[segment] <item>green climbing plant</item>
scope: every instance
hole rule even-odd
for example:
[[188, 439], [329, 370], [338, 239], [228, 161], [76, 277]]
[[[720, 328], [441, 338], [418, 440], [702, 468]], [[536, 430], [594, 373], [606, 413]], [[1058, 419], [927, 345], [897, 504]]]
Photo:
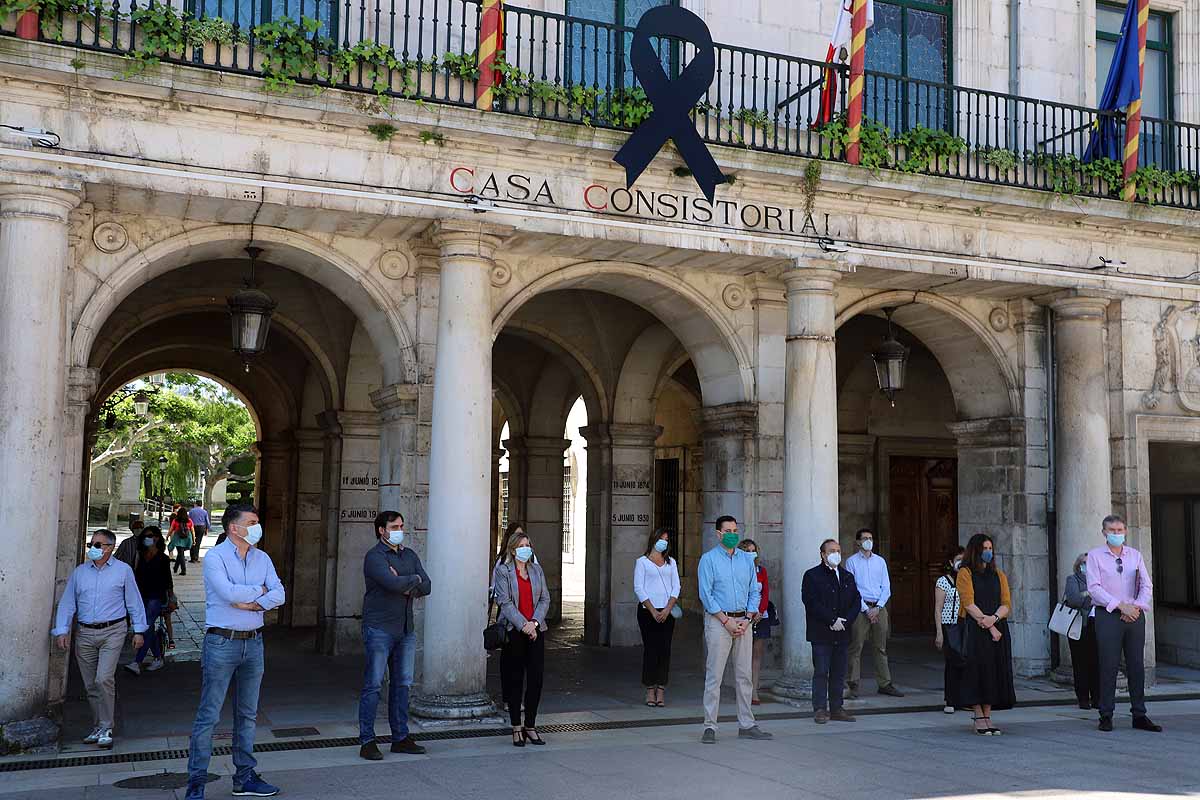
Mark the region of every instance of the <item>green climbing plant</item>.
[[289, 17], [257, 25], [253, 31], [256, 44], [263, 55], [262, 75], [265, 89], [268, 93], [286, 94], [294, 89], [298, 80], [308, 78], [319, 80], [329, 77], [318, 58], [324, 48], [322, 38], [318, 35], [321, 25], [320, 21], [304, 16], [299, 22]]

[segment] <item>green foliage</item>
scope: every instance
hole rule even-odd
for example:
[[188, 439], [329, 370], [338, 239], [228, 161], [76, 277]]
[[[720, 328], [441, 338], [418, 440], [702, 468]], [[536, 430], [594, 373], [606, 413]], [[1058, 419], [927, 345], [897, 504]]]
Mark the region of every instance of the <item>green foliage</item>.
[[626, 89], [619, 89], [607, 95], [601, 107], [601, 118], [607, 122], [617, 127], [628, 128], [635, 128], [653, 113], [653, 106], [642, 87], [635, 87]]
[[309, 78], [317, 80], [326, 78], [327, 74], [319, 63], [318, 56], [324, 49], [322, 37], [317, 36], [321, 23], [317, 20], [303, 16], [299, 22], [289, 17], [285, 17], [255, 26], [253, 31], [256, 43], [264, 58], [262, 70], [266, 92], [283, 94], [291, 91], [299, 79]]
[[771, 125], [771, 117], [764, 111], [760, 111], [750, 108], [742, 107], [733, 115], [733, 119], [750, 128], [764, 131], [768, 130]]
[[439, 147], [443, 147], [445, 143], [445, 139], [442, 133], [435, 131], [421, 131], [418, 135], [419, 140], [424, 144], [434, 144]]
[[69, 63], [72, 68], [77, 71], [83, 70], [87, 63], [81, 58], [77, 57], [72, 59]]
[[1133, 174], [1138, 199], [1153, 205], [1171, 189], [1176, 187], [1195, 189], [1200, 183], [1200, 175], [1190, 171], [1168, 171], [1151, 164], [1139, 167]]
[[994, 147], [986, 147], [975, 150], [976, 155], [986, 164], [993, 167], [1003, 176], [1014, 170], [1019, 161], [1017, 153], [1006, 149]]
[[398, 131], [394, 126], [388, 123], [376, 123], [368, 126], [367, 130], [378, 140], [382, 142], [390, 141], [394, 137]]
[[[369, 76], [371, 82], [370, 87], [377, 95], [383, 97], [391, 87], [391, 78], [393, 71], [400, 70], [402, 64], [391, 47], [373, 42], [364, 40], [349, 48], [339, 49], [335, 47], [329, 47], [331, 80], [335, 83], [349, 82], [356, 73], [363, 76]], [[407, 83], [408, 79], [407, 70], [401, 70], [402, 79]]]
[[[876, 175], [883, 168], [890, 167], [892, 160], [892, 138], [890, 129], [872, 120], [864, 119], [860, 130], [860, 164]], [[823, 153], [826, 158], [842, 158], [849, 143], [849, 130], [846, 115], [842, 114], [832, 120], [821, 128], [821, 132], [828, 140], [823, 146]]]
[[950, 159], [966, 151], [967, 145], [964, 139], [939, 129], [932, 129], [918, 125], [896, 137], [895, 144], [904, 148], [905, 158], [896, 165], [897, 170], [912, 173], [922, 173], [944, 167]]
[[[451, 75], [465, 81], [473, 81], [478, 80], [480, 74], [476, 53], [466, 54], [447, 53], [442, 59], [441, 66]], [[498, 54], [499, 59], [502, 54]]]
[[804, 211], [806, 216], [811, 216], [814, 210], [816, 194], [819, 188], [822, 174], [822, 162], [814, 159], [808, 162], [805, 168], [802, 189], [804, 200]]

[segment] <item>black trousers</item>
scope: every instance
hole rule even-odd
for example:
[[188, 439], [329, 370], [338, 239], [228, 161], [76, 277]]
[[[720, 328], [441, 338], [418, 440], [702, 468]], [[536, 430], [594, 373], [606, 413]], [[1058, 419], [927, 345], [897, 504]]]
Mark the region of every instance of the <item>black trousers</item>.
[[193, 544], [190, 550], [190, 561], [194, 563], [199, 561], [199, 557], [202, 541], [207, 532], [207, 526], [195, 526], [195, 536]]
[[814, 670], [812, 682], [812, 700], [814, 711], [826, 710], [837, 711], [843, 707], [843, 690], [847, 669], [849, 639], [835, 643], [811, 643]]
[[1101, 717], [1110, 717], [1114, 714], [1117, 676], [1121, 656], [1124, 655], [1133, 717], [1139, 717], [1147, 715], [1144, 694], [1145, 681], [1144, 658], [1145, 630], [1145, 616], [1144, 612], [1135, 623], [1122, 622], [1119, 611], [1109, 612], [1098, 607], [1095, 619], [1095, 632], [1097, 644], [1099, 673], [1099, 712]]
[[1088, 617], [1085, 621], [1080, 640], [1067, 639], [1071, 655], [1075, 690], [1079, 704], [1087, 703], [1098, 708], [1100, 704], [1099, 669], [1095, 619]]
[[544, 633], [539, 631], [537, 639], [532, 641], [519, 630], [510, 630], [508, 643], [501, 649], [500, 671], [503, 697], [509, 711], [511, 726], [521, 726], [521, 710], [524, 705], [524, 727], [535, 727], [537, 712], [542, 692], [544, 669]]
[[668, 682], [672, 642], [675, 619], [669, 615], [664, 623], [658, 623], [644, 606], [638, 605], [637, 618], [644, 646], [642, 665], [642, 684], [647, 687], [658, 686], [666, 686]]
[[176, 547], [175, 567], [181, 575], [186, 575], [187, 556], [189, 552], [189, 549], [184, 547]]

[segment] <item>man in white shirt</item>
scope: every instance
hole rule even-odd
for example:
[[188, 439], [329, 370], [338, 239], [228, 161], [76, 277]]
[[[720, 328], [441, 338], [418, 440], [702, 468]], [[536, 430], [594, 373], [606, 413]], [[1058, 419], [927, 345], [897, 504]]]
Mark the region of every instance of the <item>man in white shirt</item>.
[[859, 551], [845, 561], [844, 568], [853, 575], [861, 598], [861, 614], [854, 620], [849, 649], [848, 697], [856, 699], [861, 667], [861, 656], [864, 645], [869, 639], [874, 663], [879, 694], [902, 698], [903, 694], [893, 685], [886, 651], [889, 634], [889, 619], [886, 606], [891, 596], [890, 578], [885, 560], [874, 552], [874, 536], [871, 530], [864, 528], [855, 533]]

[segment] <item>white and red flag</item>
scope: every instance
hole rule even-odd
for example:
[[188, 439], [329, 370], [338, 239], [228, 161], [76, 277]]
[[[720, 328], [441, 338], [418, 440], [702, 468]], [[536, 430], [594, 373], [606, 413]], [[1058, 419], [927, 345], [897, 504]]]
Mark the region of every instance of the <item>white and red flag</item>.
[[[838, 14], [828, 48], [825, 63], [830, 66], [824, 71], [824, 81], [821, 89], [820, 106], [816, 125], [822, 125], [831, 121], [836, 114], [838, 86], [836, 70], [832, 69], [836, 56], [844, 48], [849, 51], [852, 39], [852, 8], [853, 0], [837, 0], [839, 8]], [[866, 13], [866, 28], [872, 27], [874, 21], [874, 0], [867, 0]]]

